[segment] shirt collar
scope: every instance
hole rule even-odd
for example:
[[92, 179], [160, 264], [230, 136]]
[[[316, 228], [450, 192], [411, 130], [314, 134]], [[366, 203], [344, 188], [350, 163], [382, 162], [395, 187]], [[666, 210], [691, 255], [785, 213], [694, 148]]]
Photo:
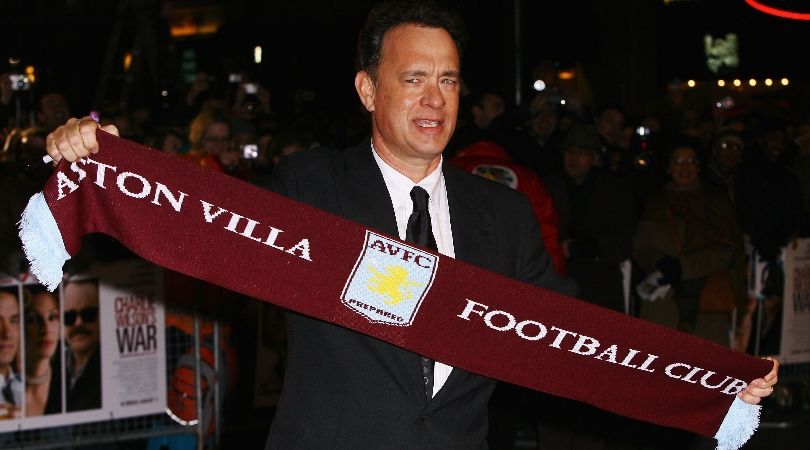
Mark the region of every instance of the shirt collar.
[[431, 203], [438, 198], [440, 182], [442, 175], [441, 169], [444, 157], [440, 156], [439, 165], [426, 177], [418, 183], [415, 183], [410, 179], [393, 168], [378, 155], [372, 143], [371, 147], [374, 158], [381, 171], [391, 199], [394, 206], [411, 203], [410, 192], [414, 186], [419, 186], [423, 188], [429, 193]]

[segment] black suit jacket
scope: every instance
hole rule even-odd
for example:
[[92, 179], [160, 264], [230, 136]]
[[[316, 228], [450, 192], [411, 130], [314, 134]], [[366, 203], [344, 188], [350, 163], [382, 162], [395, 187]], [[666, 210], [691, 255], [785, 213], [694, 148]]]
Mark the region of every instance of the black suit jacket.
[[[100, 348], [98, 346], [86, 364], [84, 371], [72, 388], [68, 388], [66, 395], [66, 409], [68, 412], [102, 408], [101, 389]], [[69, 350], [66, 354], [66, 358], [70, 357]], [[66, 372], [66, 378], [69, 379], [70, 374]]]
[[[419, 355], [340, 327], [295, 314], [288, 314], [288, 358], [283, 391], [267, 442], [267, 449], [416, 449], [486, 449], [487, 404], [495, 381], [455, 368], [446, 383], [432, 400], [425, 398]], [[520, 193], [446, 165], [443, 169], [447, 188], [455, 252], [458, 259], [516, 278], [563, 291], [570, 286], [553, 272], [528, 201]], [[381, 173], [366, 142], [342, 153], [322, 148], [296, 153], [279, 167], [267, 186], [280, 193], [394, 236], [397, 232], [394, 210]]]

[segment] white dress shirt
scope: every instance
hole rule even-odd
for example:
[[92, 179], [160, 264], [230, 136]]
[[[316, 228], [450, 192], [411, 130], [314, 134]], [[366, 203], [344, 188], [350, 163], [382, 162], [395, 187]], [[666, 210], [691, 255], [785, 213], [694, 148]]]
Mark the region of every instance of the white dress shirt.
[[[448, 257], [455, 258], [447, 195], [444, 178], [441, 168], [441, 161], [436, 169], [417, 184], [404, 175], [398, 172], [379, 157], [376, 151], [372, 150], [374, 158], [381, 171], [394, 209], [399, 238], [405, 240], [408, 220], [413, 210], [413, 202], [410, 196], [412, 188], [418, 185], [427, 191], [429, 195], [429, 209], [432, 229], [439, 253]], [[437, 393], [446, 382], [453, 368], [436, 360], [434, 368], [434, 375], [433, 396]]]

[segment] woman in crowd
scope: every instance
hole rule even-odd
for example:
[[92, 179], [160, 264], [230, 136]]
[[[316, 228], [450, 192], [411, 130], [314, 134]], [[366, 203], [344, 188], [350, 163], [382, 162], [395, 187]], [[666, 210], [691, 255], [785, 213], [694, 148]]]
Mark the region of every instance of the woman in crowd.
[[236, 165], [239, 161], [239, 154], [232, 149], [230, 120], [226, 114], [220, 110], [214, 109], [208, 109], [201, 112], [192, 121], [189, 128], [189, 137], [190, 147], [188, 152], [181, 155], [185, 158], [207, 168], [224, 173], [226, 168]]
[[[645, 204], [634, 241], [634, 259], [648, 274], [658, 270], [663, 274], [660, 284], [670, 284], [673, 288], [678, 314], [677, 326], [679, 330], [694, 334], [700, 310], [701, 294], [708, 276], [727, 270], [734, 302], [738, 307], [747, 305], [745, 274], [745, 259], [742, 235], [732, 206], [724, 194], [700, 181], [699, 174], [698, 145], [690, 140], [683, 139], [673, 145], [669, 154], [667, 171], [670, 179], [661, 191], [650, 196]], [[703, 337], [718, 339], [729, 345], [724, 327]]]
[[24, 298], [26, 375], [25, 376], [25, 405], [27, 417], [36, 416], [61, 412], [60, 369], [58, 345], [60, 340], [60, 319], [59, 304], [55, 295], [45, 290], [42, 285], [26, 289]]

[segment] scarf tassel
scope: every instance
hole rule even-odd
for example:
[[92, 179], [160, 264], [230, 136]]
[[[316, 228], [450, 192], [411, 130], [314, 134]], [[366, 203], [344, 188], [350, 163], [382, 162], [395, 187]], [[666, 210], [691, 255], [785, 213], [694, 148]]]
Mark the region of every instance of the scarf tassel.
[[63, 276], [63, 266], [70, 256], [65, 248], [63, 240], [55, 219], [48, 206], [42, 192], [32, 196], [27, 205], [18, 224], [24, 251], [29, 259], [31, 271], [42, 284], [46, 286], [49, 291], [54, 291], [62, 280]]

